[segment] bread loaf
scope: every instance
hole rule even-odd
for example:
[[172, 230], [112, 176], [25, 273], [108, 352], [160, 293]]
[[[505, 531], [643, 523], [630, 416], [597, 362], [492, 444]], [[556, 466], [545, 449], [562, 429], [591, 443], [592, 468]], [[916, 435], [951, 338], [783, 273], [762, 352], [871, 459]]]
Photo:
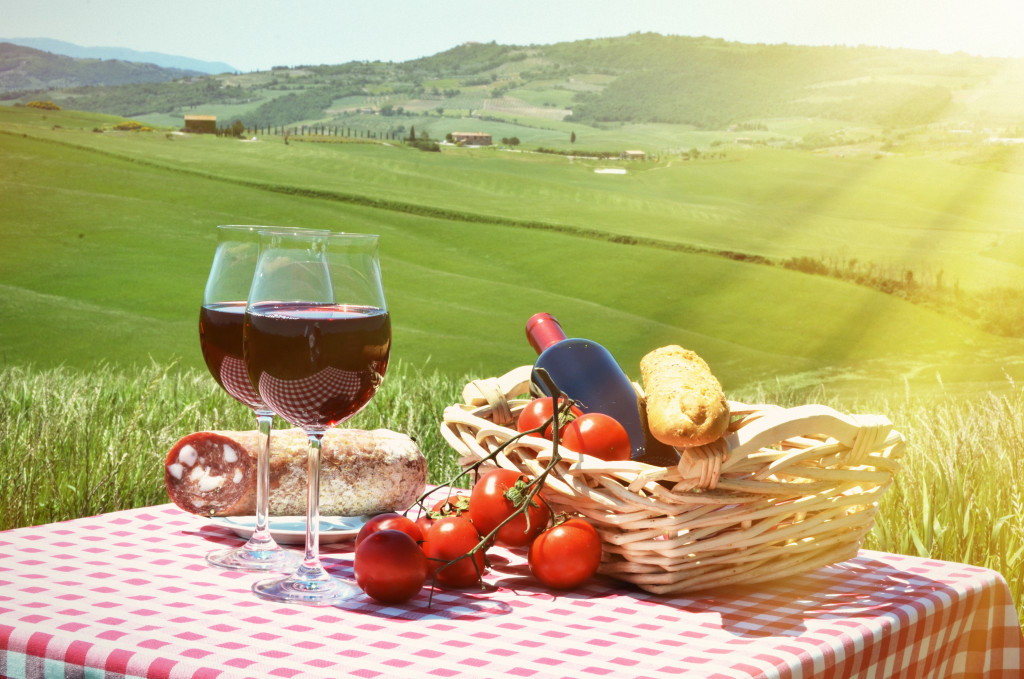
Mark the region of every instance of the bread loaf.
[[648, 425], [653, 436], [660, 441], [677, 448], [685, 448], [703, 445], [719, 439], [727, 430], [730, 419], [729, 405], [719, 382], [705, 361], [693, 352], [674, 344], [656, 349], [644, 356], [640, 364], [646, 398], [646, 412]]

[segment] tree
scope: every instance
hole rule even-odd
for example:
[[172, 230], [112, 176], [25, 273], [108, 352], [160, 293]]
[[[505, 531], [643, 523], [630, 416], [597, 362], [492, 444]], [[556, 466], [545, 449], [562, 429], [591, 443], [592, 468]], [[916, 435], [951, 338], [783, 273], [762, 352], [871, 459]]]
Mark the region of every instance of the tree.
[[29, 102], [25, 106], [27, 107], [36, 108], [44, 110], [53, 110], [58, 111], [62, 110], [60, 106], [51, 101], [47, 100], [47, 101], [34, 100]]
[[410, 133], [408, 139], [408, 141], [412, 142], [416, 142], [416, 138], [415, 127], [411, 125], [410, 129]]
[[574, 144], [576, 140], [576, 135], [574, 131], [572, 131], [571, 134], [570, 139], [570, 143]]
[[515, 147], [519, 145], [520, 141], [518, 137], [513, 137], [509, 139], [509, 145]]

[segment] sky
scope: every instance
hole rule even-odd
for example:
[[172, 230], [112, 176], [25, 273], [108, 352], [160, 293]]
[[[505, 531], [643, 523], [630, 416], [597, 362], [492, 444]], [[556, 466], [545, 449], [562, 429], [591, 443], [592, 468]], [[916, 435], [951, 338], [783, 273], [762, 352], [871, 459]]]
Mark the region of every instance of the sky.
[[645, 32], [721, 39], [749, 43], [902, 47], [1000, 57], [1024, 57], [1024, 2], [1020, 0], [172, 0], [158, 3], [151, 0], [0, 0], [0, 38], [46, 37], [91, 47], [121, 47], [226, 63], [243, 72], [282, 66], [333, 64], [355, 61], [403, 61], [431, 55], [469, 41], [519, 45], [544, 44]]

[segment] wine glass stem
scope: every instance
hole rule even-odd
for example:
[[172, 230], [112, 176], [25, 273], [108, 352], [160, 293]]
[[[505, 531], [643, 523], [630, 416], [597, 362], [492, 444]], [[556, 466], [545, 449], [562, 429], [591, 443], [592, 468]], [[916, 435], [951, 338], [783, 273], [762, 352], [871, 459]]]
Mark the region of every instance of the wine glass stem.
[[262, 543], [270, 542], [272, 538], [269, 532], [269, 456], [273, 414], [269, 411], [261, 410], [256, 412], [260, 437], [257, 462], [256, 505], [256, 525], [251, 541]]
[[322, 570], [319, 560], [319, 497], [320, 477], [322, 432], [308, 434], [308, 466], [306, 540], [304, 561], [303, 566], [308, 569], [317, 570]]

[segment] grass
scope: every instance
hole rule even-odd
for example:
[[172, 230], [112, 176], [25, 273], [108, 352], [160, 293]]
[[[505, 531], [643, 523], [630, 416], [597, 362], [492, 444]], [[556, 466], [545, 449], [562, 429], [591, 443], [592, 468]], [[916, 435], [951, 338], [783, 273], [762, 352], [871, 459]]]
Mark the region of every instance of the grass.
[[[68, 368], [7, 367], [0, 372], [0, 530], [167, 502], [162, 473], [164, 454], [178, 438], [198, 429], [252, 429], [252, 415], [224, 394], [205, 372], [153, 363], [138, 371], [105, 366], [84, 372]], [[928, 397], [911, 390], [838, 395], [824, 388], [760, 387], [728, 394], [738, 401], [785, 404], [822, 403], [846, 412], [885, 414], [909, 440], [903, 466], [883, 498], [867, 548], [977, 565], [999, 571], [1010, 585], [1015, 602], [1024, 602], [1024, 498], [1018, 485], [1005, 482], [1024, 476], [1024, 423], [1024, 388], [1010, 383], [1004, 391], [953, 398], [939, 390]], [[457, 463], [438, 429], [444, 407], [459, 400], [466, 378], [447, 377], [427, 366], [422, 369], [394, 363], [379, 395], [349, 425], [364, 428], [386, 427], [414, 436], [428, 460], [431, 482], [442, 482], [455, 472]]]
[[[251, 413], [224, 393], [207, 373], [170, 364], [152, 363], [136, 371], [103, 364], [88, 372], [66, 368], [8, 367], [0, 371], [0, 530], [45, 523], [168, 501], [163, 485], [163, 458], [176, 440], [193, 431], [254, 429], [256, 423]], [[412, 371], [400, 362], [392, 364], [383, 390], [349, 425], [365, 429], [388, 428], [414, 436], [429, 459], [430, 480], [437, 483], [453, 471], [455, 463], [446, 453], [438, 428], [438, 413], [462, 392], [455, 382], [423, 370]]]
[[[915, 443], [903, 474], [898, 479], [887, 507], [887, 521], [881, 522], [872, 538], [879, 549], [934, 556], [991, 568], [1005, 574], [1009, 581], [1015, 583], [1015, 601], [1024, 603], [1024, 494], [1019, 484], [1005, 482], [1024, 478], [1024, 427], [1020, 415], [1024, 406], [1024, 392], [1019, 387], [1011, 393], [981, 395], [966, 401], [939, 399], [929, 401], [913, 398], [890, 404], [892, 417], [904, 422], [907, 436]], [[897, 522], [894, 517], [909, 517], [909, 521]]]

